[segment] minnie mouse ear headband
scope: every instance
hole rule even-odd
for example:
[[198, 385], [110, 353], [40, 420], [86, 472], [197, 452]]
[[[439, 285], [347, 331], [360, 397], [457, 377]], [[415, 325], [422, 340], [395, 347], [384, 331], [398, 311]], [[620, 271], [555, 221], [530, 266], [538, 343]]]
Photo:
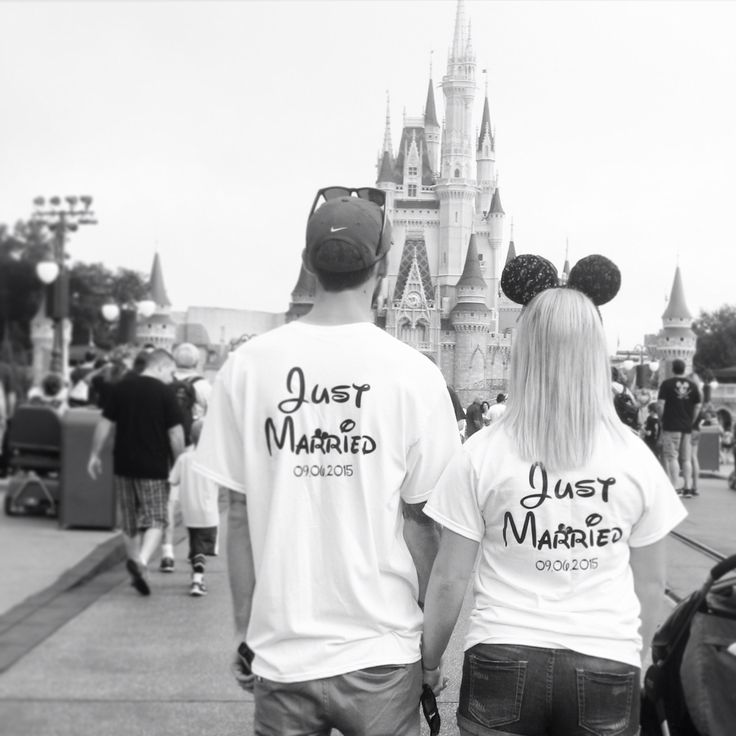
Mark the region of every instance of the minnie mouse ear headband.
[[[538, 294], [547, 289], [562, 286], [555, 267], [552, 263], [543, 257], [530, 254], [522, 254], [509, 261], [504, 268], [501, 278], [501, 287], [505, 295], [512, 301], [525, 306]], [[621, 286], [621, 275], [617, 266], [607, 258], [601, 255], [590, 255], [577, 262], [570, 271], [566, 286], [577, 290], [588, 296], [597, 307], [605, 304], [615, 297]]]

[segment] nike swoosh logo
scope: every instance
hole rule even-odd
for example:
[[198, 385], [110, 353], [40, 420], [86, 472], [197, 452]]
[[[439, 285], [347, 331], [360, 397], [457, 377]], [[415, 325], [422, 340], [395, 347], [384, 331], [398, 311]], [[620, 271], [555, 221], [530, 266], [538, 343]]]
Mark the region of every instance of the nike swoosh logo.
[[333, 233], [347, 229], [347, 226], [343, 227], [338, 227], [340, 228], [331, 227], [330, 232]]

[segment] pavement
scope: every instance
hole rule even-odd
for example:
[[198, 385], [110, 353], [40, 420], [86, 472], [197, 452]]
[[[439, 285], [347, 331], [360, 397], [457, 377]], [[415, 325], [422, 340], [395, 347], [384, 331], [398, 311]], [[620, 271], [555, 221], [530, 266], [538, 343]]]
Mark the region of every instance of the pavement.
[[[188, 596], [185, 532], [177, 528], [175, 573], [161, 574], [152, 566], [152, 595], [145, 599], [134, 592], [122, 563], [124, 557], [120, 533], [108, 530], [60, 529], [54, 518], [8, 517], [0, 512], [0, 553], [6, 562], [0, 596], [0, 736], [116, 736], [123, 732], [144, 736], [183, 736], [206, 733], [212, 736], [252, 735], [253, 699], [237, 688], [228, 669], [234, 642], [225, 558], [210, 558], [206, 579], [210, 594], [202, 599]], [[679, 528], [725, 554], [736, 553], [736, 493], [727, 489], [724, 474], [700, 478], [701, 497], [686, 500], [691, 513]], [[443, 722], [442, 734], [458, 734], [455, 719], [462, 662], [462, 644], [469, 608], [468, 597], [445, 657], [445, 669], [451, 683], [438, 699]], [[674, 540], [670, 540], [668, 580], [682, 595], [699, 586], [711, 564]], [[0, 483], [0, 503], [5, 488]]]

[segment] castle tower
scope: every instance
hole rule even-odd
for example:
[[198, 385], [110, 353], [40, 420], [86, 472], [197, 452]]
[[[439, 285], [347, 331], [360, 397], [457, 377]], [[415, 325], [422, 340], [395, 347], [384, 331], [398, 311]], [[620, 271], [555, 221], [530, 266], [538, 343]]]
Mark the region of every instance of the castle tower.
[[495, 142], [491, 126], [487, 85], [487, 77], [484, 105], [476, 153], [478, 193], [476, 210], [484, 215], [490, 211], [492, 198], [496, 187], [495, 152]]
[[434, 88], [431, 71], [430, 69], [430, 75], [425, 106], [424, 119], [425, 138], [427, 149], [427, 154], [433, 176], [436, 178], [439, 172], [440, 160], [441, 128], [437, 120], [434, 92]]
[[163, 271], [159, 254], [155, 253], [149, 281], [149, 289], [151, 300], [157, 305], [154, 312], [149, 318], [139, 314], [136, 332], [136, 345], [143, 345], [150, 344], [157, 348], [161, 348], [171, 351], [176, 338], [176, 326], [170, 315], [171, 305], [166, 289], [163, 276]]
[[455, 354], [454, 387], [462, 401], [466, 404], [470, 403], [476, 394], [485, 393], [486, 383], [486, 362], [489, 330], [488, 309], [486, 302], [487, 284], [481, 273], [475, 237], [470, 236], [466, 259], [462, 275], [456, 285], [457, 302], [450, 315], [452, 325], [456, 333]]
[[679, 358], [686, 363], [686, 373], [692, 372], [692, 362], [696, 348], [696, 336], [692, 329], [693, 318], [686, 304], [681, 272], [678, 264], [676, 268], [670, 296], [667, 306], [662, 316], [663, 326], [657, 337], [656, 350], [661, 366], [660, 378], [664, 379], [672, 376], [672, 361]]
[[289, 307], [286, 314], [286, 322], [290, 322], [303, 316], [310, 311], [314, 302], [316, 283], [316, 277], [307, 271], [302, 263], [297, 282], [291, 293], [291, 299]]
[[442, 81], [442, 87], [445, 97], [445, 127], [442, 135], [440, 174], [435, 190], [439, 198], [439, 247], [438, 280], [442, 296], [450, 295], [462, 271], [467, 245], [473, 229], [476, 195], [478, 191], [475, 177], [474, 142], [472, 134], [472, 113], [476, 90], [476, 63], [470, 35], [470, 26], [466, 24], [463, 0], [458, 0], [453, 41], [447, 64], [447, 71]]

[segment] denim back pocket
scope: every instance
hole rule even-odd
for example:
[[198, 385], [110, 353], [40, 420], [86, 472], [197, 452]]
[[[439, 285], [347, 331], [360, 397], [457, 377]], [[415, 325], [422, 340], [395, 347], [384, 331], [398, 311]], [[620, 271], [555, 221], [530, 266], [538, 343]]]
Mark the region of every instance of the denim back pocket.
[[464, 676], [467, 680], [467, 712], [469, 717], [485, 727], [491, 728], [516, 722], [520, 717], [526, 677], [527, 662], [522, 660], [518, 661], [492, 659], [471, 649], [466, 656], [466, 666]]
[[634, 670], [625, 673], [587, 671], [582, 669], [577, 669], [578, 720], [580, 726], [595, 736], [615, 736], [627, 733], [631, 727], [633, 698], [637, 686], [638, 672]]

